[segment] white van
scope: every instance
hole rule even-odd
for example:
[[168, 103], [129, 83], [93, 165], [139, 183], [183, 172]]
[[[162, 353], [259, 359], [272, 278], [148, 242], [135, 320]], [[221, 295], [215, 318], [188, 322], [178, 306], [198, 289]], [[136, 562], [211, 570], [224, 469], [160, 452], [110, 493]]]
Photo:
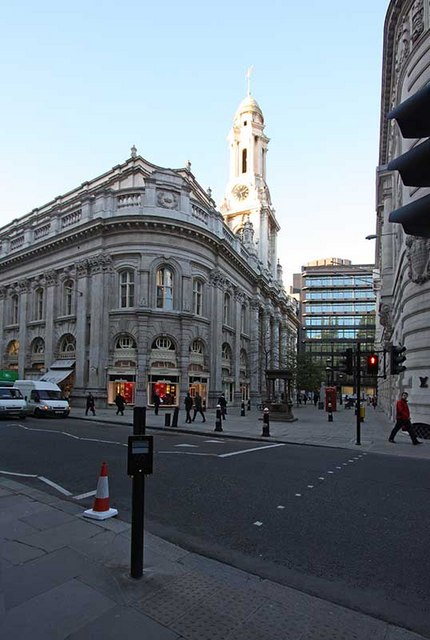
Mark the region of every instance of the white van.
[[56, 384], [34, 380], [16, 380], [13, 387], [20, 390], [26, 402], [27, 409], [27, 413], [36, 417], [51, 416], [57, 416], [68, 417], [70, 410], [69, 402], [65, 399], [61, 390]]
[[25, 419], [27, 411], [26, 403], [20, 390], [12, 387], [0, 387], [0, 418], [3, 417], [17, 416], [23, 419]]

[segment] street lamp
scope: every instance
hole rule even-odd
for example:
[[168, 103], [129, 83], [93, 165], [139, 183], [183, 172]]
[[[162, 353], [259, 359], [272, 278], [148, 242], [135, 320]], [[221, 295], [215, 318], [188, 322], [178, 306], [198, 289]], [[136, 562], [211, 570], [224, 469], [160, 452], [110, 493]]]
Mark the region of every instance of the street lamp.
[[383, 233], [378, 235], [376, 234], [367, 235], [365, 238], [367, 240], [371, 240], [376, 239], [383, 236], [387, 236], [398, 235], [395, 233], [389, 232], [391, 233]]

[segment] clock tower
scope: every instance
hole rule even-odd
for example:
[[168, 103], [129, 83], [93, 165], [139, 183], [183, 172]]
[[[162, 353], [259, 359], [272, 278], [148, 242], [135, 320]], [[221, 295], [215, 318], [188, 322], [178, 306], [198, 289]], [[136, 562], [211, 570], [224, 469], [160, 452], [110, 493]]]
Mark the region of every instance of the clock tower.
[[280, 228], [275, 216], [275, 212], [271, 203], [270, 193], [266, 183], [266, 158], [269, 140], [264, 133], [264, 118], [260, 107], [248, 90], [248, 94], [239, 106], [234, 117], [233, 125], [228, 137], [230, 156], [229, 178], [223, 203], [220, 208], [226, 222], [234, 233], [242, 234], [245, 223], [252, 224], [258, 257], [264, 267], [276, 280], [277, 250], [276, 246], [277, 234]]

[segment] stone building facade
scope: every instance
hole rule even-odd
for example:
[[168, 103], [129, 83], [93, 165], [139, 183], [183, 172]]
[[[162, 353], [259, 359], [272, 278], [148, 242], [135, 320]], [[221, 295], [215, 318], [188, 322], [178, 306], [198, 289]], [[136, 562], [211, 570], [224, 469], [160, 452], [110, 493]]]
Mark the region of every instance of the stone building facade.
[[[226, 199], [222, 213], [216, 209], [210, 190], [203, 190], [188, 165], [181, 169], [160, 168], [147, 161], [132, 147], [131, 156], [123, 163], [0, 229], [0, 369], [6, 372], [15, 371], [19, 378], [54, 380], [71, 396], [72, 404], [79, 405], [90, 390], [101, 404], [113, 402], [117, 391], [122, 393], [129, 404], [151, 404], [156, 391], [165, 404], [180, 405], [186, 392], [200, 393], [208, 406], [213, 406], [223, 391], [231, 404], [265, 395], [265, 368], [285, 367], [287, 356], [296, 350], [298, 322], [297, 303], [284, 292], [281, 267], [276, 258], [276, 234], [278, 229], [261, 165], [249, 162], [232, 169], [232, 178], [245, 185], [252, 198], [237, 197], [233, 215]], [[248, 95], [235, 118], [234, 135], [247, 126], [253, 135], [243, 135], [232, 152], [249, 158], [267, 148], [262, 111]]]
[[[376, 283], [379, 324], [377, 328], [377, 341], [381, 352], [386, 351], [384, 380], [382, 358], [378, 389], [379, 403], [388, 415], [392, 416], [394, 403], [399, 393], [404, 390], [408, 391], [412, 420], [418, 422], [430, 422], [430, 386], [426, 383], [430, 378], [430, 241], [404, 234], [402, 225], [388, 222], [390, 212], [424, 195], [428, 190], [404, 186], [398, 172], [386, 170], [388, 162], [403, 153], [416, 144], [417, 140], [404, 140], [396, 123], [386, 118], [390, 111], [425, 85], [430, 79], [430, 4], [428, 0], [391, 0], [386, 15], [384, 34], [379, 166], [377, 172], [377, 214], [376, 265], [380, 275]], [[406, 347], [406, 371], [398, 375], [391, 375], [389, 357], [391, 345]]]

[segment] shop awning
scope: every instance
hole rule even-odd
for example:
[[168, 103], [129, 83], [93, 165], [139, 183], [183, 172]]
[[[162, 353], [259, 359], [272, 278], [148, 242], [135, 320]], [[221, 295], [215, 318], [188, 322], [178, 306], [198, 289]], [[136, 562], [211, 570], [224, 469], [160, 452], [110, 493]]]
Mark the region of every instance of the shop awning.
[[75, 365], [75, 360], [57, 360], [52, 363], [49, 369], [40, 379], [40, 381], [53, 383], [57, 384], [68, 377], [72, 372]]
[[57, 384], [69, 376], [73, 369], [59, 370], [61, 369], [49, 369], [40, 379], [39, 381], [52, 383]]
[[13, 384], [18, 378], [18, 372], [14, 370], [0, 370], [0, 382], [3, 383], [11, 383]]

